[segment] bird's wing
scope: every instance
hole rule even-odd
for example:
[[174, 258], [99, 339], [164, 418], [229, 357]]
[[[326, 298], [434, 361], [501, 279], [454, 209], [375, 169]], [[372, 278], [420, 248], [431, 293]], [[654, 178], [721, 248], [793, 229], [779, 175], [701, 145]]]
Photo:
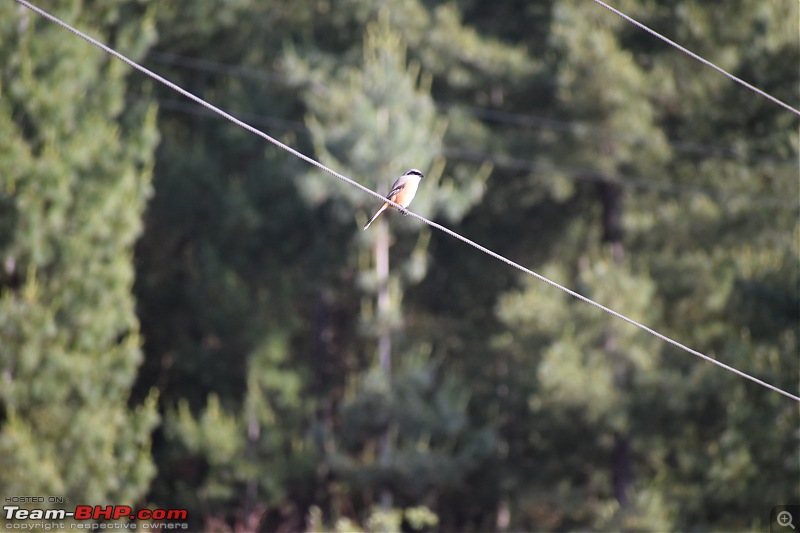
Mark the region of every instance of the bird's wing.
[[393, 184], [390, 191], [386, 196], [386, 198], [390, 198], [398, 193], [399, 191], [405, 183], [405, 179], [404, 181], [402, 176], [396, 180]]

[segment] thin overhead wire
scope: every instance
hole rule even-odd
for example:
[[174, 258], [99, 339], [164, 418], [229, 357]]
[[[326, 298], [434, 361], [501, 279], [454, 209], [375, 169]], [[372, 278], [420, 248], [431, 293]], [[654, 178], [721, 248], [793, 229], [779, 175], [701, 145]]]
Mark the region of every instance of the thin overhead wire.
[[[487, 122], [566, 133], [584, 132], [595, 138], [605, 139], [611, 136], [629, 140], [633, 138], [616, 131], [582, 122], [513, 112], [499, 109], [438, 100], [433, 101], [443, 111], [453, 110], [463, 112]], [[239, 66], [221, 62], [162, 52], [150, 52], [146, 58], [156, 62], [196, 71], [255, 80], [261, 82], [278, 83], [281, 78], [255, 68]], [[730, 147], [696, 142], [667, 139], [668, 144], [676, 151], [736, 160], [752, 159], [754, 161], [770, 163], [778, 165], [795, 165], [795, 160], [791, 158], [781, 159], [766, 153], [757, 153], [743, 154]]]
[[[573, 181], [612, 183], [624, 188], [654, 191], [672, 195], [701, 195], [726, 203], [738, 198], [746, 199], [749, 206], [773, 207], [782, 210], [789, 210], [800, 212], [800, 204], [785, 195], [754, 195], [744, 191], [727, 195], [715, 189], [697, 186], [668, 183], [661, 181], [628, 175], [607, 175], [590, 168], [569, 167], [561, 165], [543, 164], [533, 160], [509, 156], [501, 156], [491, 153], [455, 148], [444, 148], [443, 155], [449, 160], [459, 160], [479, 163], [490, 162], [494, 167], [527, 172], [536, 172], [540, 174], [558, 172]], [[236, 111], [235, 115], [247, 120], [252, 125], [261, 125], [271, 128], [276, 128], [297, 133], [306, 130], [305, 123], [254, 113]], [[215, 117], [216, 114], [207, 109], [198, 107], [189, 102], [160, 98], [156, 98], [156, 102], [160, 110], [167, 110], [196, 116]], [[135, 100], [151, 99], [143, 96]]]
[[730, 79], [776, 104], [790, 111], [796, 115], [800, 116], [800, 110], [799, 110], [728, 72], [720, 67], [666, 37], [622, 12], [612, 7], [600, 0], [593, 0], [594, 2], [634, 25], [667, 43], [687, 55], [724, 75]]
[[728, 203], [737, 198], [746, 199], [749, 206], [769, 207], [784, 210], [800, 211], [800, 203], [783, 195], [755, 195], [745, 191], [729, 193], [706, 187], [669, 183], [628, 174], [606, 174], [591, 168], [571, 167], [560, 165], [543, 164], [533, 160], [509, 156], [503, 156], [477, 151], [453, 148], [446, 148], [443, 153], [449, 159], [478, 162], [489, 162], [498, 167], [541, 174], [558, 172], [573, 181], [598, 182], [614, 184], [627, 189], [636, 189], [660, 192], [672, 195], [700, 195], [711, 198], [716, 201]]
[[646, 332], [674, 346], [761, 386], [799, 402], [800, 397], [786, 391], [695, 350], [628, 317], [547, 278], [441, 225], [410, 211], [395, 203], [388, 200], [382, 195], [339, 173], [242, 121], [155, 73], [91, 37], [85, 34], [56, 17], [24, 0], [15, 0], [20, 4], [81, 38], [151, 78], [167, 86], [206, 108], [225, 118], [231, 122], [255, 134], [296, 157], [384, 202], [388, 201], [391, 205], [418, 220], [451, 236], [500, 261], [525, 273]]
[[[298, 133], [306, 130], [306, 126], [304, 122], [268, 116], [256, 113], [235, 111], [236, 115], [247, 121], [251, 124], [256, 124], [271, 128], [275, 128]], [[198, 116], [215, 117], [217, 114], [208, 109], [198, 107], [190, 103], [183, 100], [178, 100], [159, 98], [155, 100], [160, 110], [170, 110], [180, 113]], [[139, 97], [135, 97], [135, 100], [148, 100], [152, 102], [152, 98], [143, 96]]]

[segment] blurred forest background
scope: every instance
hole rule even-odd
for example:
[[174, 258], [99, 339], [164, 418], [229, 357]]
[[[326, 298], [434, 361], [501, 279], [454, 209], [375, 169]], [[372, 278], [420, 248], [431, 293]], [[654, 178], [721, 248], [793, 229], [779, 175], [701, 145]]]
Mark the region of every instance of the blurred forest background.
[[[181, 97], [12, 1], [0, 4], [0, 494], [65, 495], [74, 502], [188, 508], [193, 529], [212, 530], [384, 529], [466, 531], [511, 530], [767, 530], [771, 506], [800, 500], [800, 418], [797, 403], [657, 340], [406, 216], [388, 212], [366, 233], [360, 228], [380, 203]], [[383, 194], [403, 171], [416, 166], [426, 174], [411, 209], [692, 347], [797, 395], [800, 318], [798, 118], [641, 31], [589, 0], [243, 0], [190, 2], [41, 0], [37, 4], [207, 100]], [[795, 0], [616, 0], [619, 9], [796, 108], [800, 103], [798, 4]], [[391, 373], [380, 366], [378, 347], [391, 348]], [[375, 267], [390, 242], [388, 275]]]

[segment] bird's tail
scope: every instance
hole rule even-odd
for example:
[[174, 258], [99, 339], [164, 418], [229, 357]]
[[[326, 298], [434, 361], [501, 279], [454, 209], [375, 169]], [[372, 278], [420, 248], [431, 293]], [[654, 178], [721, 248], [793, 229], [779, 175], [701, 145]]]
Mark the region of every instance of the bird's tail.
[[375, 214], [365, 225], [363, 229], [366, 230], [375, 220], [383, 211], [387, 209], [388, 205], [389, 204], [384, 204]]

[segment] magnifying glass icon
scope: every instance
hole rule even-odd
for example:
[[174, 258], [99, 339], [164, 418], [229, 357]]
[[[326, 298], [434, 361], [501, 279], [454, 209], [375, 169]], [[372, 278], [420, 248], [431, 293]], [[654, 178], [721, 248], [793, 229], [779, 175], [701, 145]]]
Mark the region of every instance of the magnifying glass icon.
[[792, 522], [792, 516], [790, 512], [786, 511], [782, 511], [776, 515], [777, 520], [778, 524], [784, 527], [791, 527], [794, 531], [795, 527]]

